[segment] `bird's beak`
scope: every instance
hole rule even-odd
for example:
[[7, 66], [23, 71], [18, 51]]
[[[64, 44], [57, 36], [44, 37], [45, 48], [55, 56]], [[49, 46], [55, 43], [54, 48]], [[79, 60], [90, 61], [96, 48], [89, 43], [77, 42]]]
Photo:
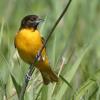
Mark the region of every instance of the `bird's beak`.
[[46, 20], [39, 18], [34, 22], [37, 24], [41, 23], [42, 22]]

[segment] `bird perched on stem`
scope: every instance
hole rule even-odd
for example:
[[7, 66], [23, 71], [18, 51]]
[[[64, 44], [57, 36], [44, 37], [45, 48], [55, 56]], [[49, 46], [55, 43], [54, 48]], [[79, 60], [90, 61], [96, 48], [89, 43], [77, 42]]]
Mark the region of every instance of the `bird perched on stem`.
[[[37, 26], [40, 25], [38, 24], [44, 20], [40, 18], [36, 15], [29, 15], [27, 16], [26, 16], [22, 19], [20, 28], [19, 29], [19, 30], [16, 35], [15, 38], [14, 45], [15, 43], [15, 49], [16, 47], [20, 56], [26, 63], [31, 64], [32, 64], [35, 58], [35, 57], [43, 45], [44, 44], [44, 40], [39, 31], [38, 30]], [[38, 59], [38, 63], [35, 64], [36, 68], [38, 68], [41, 73], [42, 77], [43, 77], [43, 81], [45, 85], [49, 84], [51, 82], [58, 82], [58, 78], [54, 72], [52, 70], [49, 64], [48, 58], [46, 52], [46, 48], [44, 48], [39, 58]]]

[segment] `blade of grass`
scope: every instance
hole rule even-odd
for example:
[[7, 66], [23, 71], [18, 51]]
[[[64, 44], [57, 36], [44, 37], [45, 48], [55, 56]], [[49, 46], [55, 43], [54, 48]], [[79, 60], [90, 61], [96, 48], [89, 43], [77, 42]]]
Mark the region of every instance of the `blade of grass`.
[[94, 94], [96, 94], [98, 88], [99, 88], [97, 84], [98, 80], [100, 83], [100, 69], [96, 74], [87, 80], [77, 91], [72, 98], [72, 99], [77, 100], [79, 100], [87, 97], [88, 99], [91, 100], [88, 98], [91, 98], [92, 96], [92, 99]]
[[72, 89], [72, 87], [70, 83], [61, 75], [59, 75], [62, 80]]
[[42, 90], [42, 87], [41, 87], [37, 95], [35, 100], [38, 100], [38, 96], [39, 97]]
[[5, 24], [3, 18], [2, 21], [0, 32], [0, 45], [1, 47], [1, 43], [3, 35], [4, 25]]
[[[68, 77], [66, 79], [69, 83], [71, 81], [77, 70], [82, 60], [87, 52], [89, 51], [90, 47], [84, 47], [86, 48], [82, 49], [77, 60], [74, 64], [75, 65], [71, 65], [73, 66], [67, 74], [66, 76]], [[56, 100], [59, 99], [61, 100], [64, 94], [68, 87], [68, 85], [67, 85], [64, 83], [63, 83], [61, 88], [59, 90], [56, 96]]]
[[19, 97], [21, 89], [21, 87], [17, 82], [15, 78], [14, 79], [13, 75], [11, 75], [12, 81], [16, 90], [18, 97]]

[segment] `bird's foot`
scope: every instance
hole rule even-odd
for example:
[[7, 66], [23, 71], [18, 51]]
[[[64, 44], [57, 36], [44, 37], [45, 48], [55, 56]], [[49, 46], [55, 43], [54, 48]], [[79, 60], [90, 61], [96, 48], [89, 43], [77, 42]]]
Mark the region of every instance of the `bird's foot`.
[[26, 81], [30, 81], [31, 80], [31, 76], [27, 73], [25, 79]]

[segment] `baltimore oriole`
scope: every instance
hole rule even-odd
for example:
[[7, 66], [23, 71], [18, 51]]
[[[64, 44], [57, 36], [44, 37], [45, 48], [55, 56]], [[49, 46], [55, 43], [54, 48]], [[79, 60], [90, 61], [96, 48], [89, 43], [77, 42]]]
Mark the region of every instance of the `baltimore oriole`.
[[[29, 64], [33, 64], [32, 63], [35, 57], [43, 45], [44, 41], [44, 40], [41, 36], [40, 32], [39, 32], [37, 27], [42, 20], [43, 19], [41, 19], [36, 15], [30, 15], [26, 16], [22, 19], [20, 28], [15, 37], [14, 44], [15, 44], [15, 48], [17, 48], [19, 54], [22, 59]], [[44, 48], [42, 52], [40, 58], [39, 56], [38, 62], [35, 66], [37, 67], [35, 68], [38, 68], [41, 73], [41, 76], [42, 74], [44, 84], [46, 84], [46, 85], [50, 83], [51, 82], [58, 82], [58, 78], [55, 73], [54, 73], [50, 67], [48, 59], [46, 52], [46, 48]]]

